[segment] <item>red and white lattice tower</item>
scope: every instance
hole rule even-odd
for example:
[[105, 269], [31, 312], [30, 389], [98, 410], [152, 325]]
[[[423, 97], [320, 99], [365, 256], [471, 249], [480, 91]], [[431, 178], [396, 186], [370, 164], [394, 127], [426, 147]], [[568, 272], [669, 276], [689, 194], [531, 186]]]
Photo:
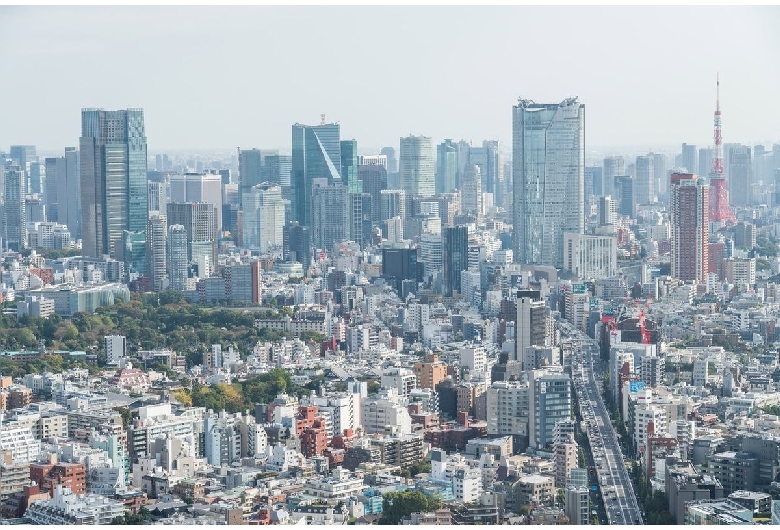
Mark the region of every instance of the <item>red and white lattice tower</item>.
[[713, 159], [710, 174], [710, 202], [709, 213], [710, 221], [735, 224], [736, 220], [734, 213], [729, 204], [729, 195], [724, 167], [721, 122], [721, 112], [719, 102], [719, 75], [716, 84], [717, 85], [716, 108], [714, 116], [714, 127], [715, 155]]

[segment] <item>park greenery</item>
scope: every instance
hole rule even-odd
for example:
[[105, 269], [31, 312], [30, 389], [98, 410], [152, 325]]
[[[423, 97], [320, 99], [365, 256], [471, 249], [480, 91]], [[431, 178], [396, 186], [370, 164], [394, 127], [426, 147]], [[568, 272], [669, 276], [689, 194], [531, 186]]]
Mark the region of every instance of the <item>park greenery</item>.
[[320, 383], [316, 379], [305, 386], [300, 386], [292, 382], [289, 372], [279, 368], [275, 368], [266, 373], [252, 377], [244, 381], [230, 384], [224, 383], [208, 386], [194, 383], [191, 390], [183, 388], [172, 392], [172, 396], [186, 406], [204, 407], [216, 411], [224, 410], [229, 413], [241, 412], [254, 409], [254, 404], [261, 403], [268, 404], [280, 394], [284, 393], [300, 397], [310, 394], [313, 386]]
[[408, 516], [413, 513], [418, 512], [424, 513], [434, 511], [442, 507], [441, 499], [436, 495], [426, 495], [420, 491], [413, 491], [407, 490], [387, 493], [383, 495], [383, 509], [382, 516], [379, 521], [379, 525], [395, 525], [400, 524], [403, 518]]
[[[99, 366], [104, 364], [103, 338], [107, 335], [117, 334], [126, 336], [129, 352], [167, 348], [186, 356], [188, 367], [202, 363], [204, 353], [214, 344], [233, 345], [244, 359], [257, 340], [276, 341], [293, 336], [277, 330], [257, 329], [254, 325], [255, 318], [283, 318], [289, 312], [276, 309], [249, 311], [204, 306], [187, 303], [179, 292], [165, 291], [152, 296], [134, 294], [129, 302], [100, 308], [93, 314], [77, 313], [69, 319], [54, 315], [47, 318], [25, 316], [18, 320], [14, 314], [0, 314], [0, 351], [38, 350], [42, 341], [48, 351], [82, 351], [97, 355]], [[57, 356], [47, 356], [23, 366], [9, 366], [0, 359], [0, 372], [11, 376], [48, 371], [57, 372], [72, 366], [68, 361], [57, 360]], [[322, 338], [311, 332], [303, 340], [316, 340]]]

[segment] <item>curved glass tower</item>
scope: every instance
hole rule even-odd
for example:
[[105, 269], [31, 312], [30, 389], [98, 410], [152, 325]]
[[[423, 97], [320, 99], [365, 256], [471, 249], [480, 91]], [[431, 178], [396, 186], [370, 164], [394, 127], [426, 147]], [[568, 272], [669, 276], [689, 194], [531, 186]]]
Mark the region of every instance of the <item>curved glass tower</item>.
[[584, 124], [585, 106], [574, 97], [557, 104], [540, 104], [521, 99], [513, 109], [513, 135], [514, 233], [513, 244], [515, 260], [519, 263], [552, 265], [559, 268], [563, 266], [563, 236], [565, 232], [584, 233]]

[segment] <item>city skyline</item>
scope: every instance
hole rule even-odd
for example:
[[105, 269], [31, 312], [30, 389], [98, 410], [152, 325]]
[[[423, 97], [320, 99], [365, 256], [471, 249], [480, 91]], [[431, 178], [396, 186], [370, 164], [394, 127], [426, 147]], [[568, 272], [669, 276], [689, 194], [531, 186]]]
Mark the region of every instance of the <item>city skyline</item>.
[[[6, 59], [0, 67], [2, 78], [34, 79], [37, 72], [47, 72], [47, 78], [68, 80], [52, 90], [47, 83], [7, 83], [6, 97], [21, 104], [8, 106], [6, 122], [14, 125], [0, 132], [0, 145], [34, 143], [42, 152], [59, 150], [78, 141], [77, 117], [83, 107], [145, 108], [151, 152], [175, 149], [226, 148], [231, 146], [288, 147], [290, 123], [316, 123], [321, 113], [342, 125], [342, 139], [356, 138], [361, 146], [397, 145], [398, 139], [411, 134], [431, 137], [435, 145], [447, 138], [472, 140], [497, 139], [506, 147], [511, 139], [511, 124], [504, 109], [521, 97], [539, 101], [557, 101], [576, 95], [590, 107], [586, 148], [645, 145], [648, 150], [686, 142], [710, 147], [715, 73], [720, 72], [725, 141], [749, 143], [777, 140], [767, 116], [780, 113], [780, 102], [771, 96], [780, 89], [780, 74], [769, 66], [780, 39], [772, 30], [780, 20], [778, 8], [534, 8], [377, 8], [283, 8], [261, 7], [223, 8], [91, 8], [87, 19], [80, 8], [18, 8], [0, 7], [0, 45]], [[348, 83], [305, 82], [337, 72], [312, 60], [309, 51], [315, 42], [323, 56], [346, 53], [355, 70]], [[526, 25], [523, 32], [515, 32], [516, 22], [528, 18], [556, 19], [556, 43], [541, 25]], [[89, 52], [94, 75], [79, 76], [71, 58]], [[728, 19], [738, 31], [721, 31], [716, 44], [712, 42], [713, 26]], [[670, 25], [687, 28], [672, 39], [663, 38], [661, 29]], [[640, 29], [658, 28], [658, 38], [633, 40]], [[255, 59], [263, 62], [265, 74], [253, 74], [244, 67]], [[519, 51], [531, 45], [536, 53], [523, 55], [522, 67], [512, 67]], [[293, 46], [286, 37], [293, 31], [303, 37]], [[690, 61], [679, 61], [679, 49], [687, 49]], [[613, 44], [622, 41], [631, 42], [622, 50]], [[546, 39], [543, 52], [533, 43]], [[472, 24], [477, 10], [481, 24]], [[137, 39], [141, 27], [145, 39]]]

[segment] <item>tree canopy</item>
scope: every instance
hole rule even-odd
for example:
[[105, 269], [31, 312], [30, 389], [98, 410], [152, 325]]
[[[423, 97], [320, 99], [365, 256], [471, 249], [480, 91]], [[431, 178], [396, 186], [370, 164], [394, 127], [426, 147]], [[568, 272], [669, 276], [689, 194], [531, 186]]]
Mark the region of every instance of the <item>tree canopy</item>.
[[408, 491], [391, 492], [383, 495], [383, 512], [379, 522], [381, 524], [398, 525], [404, 517], [408, 517], [411, 513], [420, 512], [430, 512], [441, 508], [441, 501], [439, 497], [435, 495], [428, 496], [420, 491]]

